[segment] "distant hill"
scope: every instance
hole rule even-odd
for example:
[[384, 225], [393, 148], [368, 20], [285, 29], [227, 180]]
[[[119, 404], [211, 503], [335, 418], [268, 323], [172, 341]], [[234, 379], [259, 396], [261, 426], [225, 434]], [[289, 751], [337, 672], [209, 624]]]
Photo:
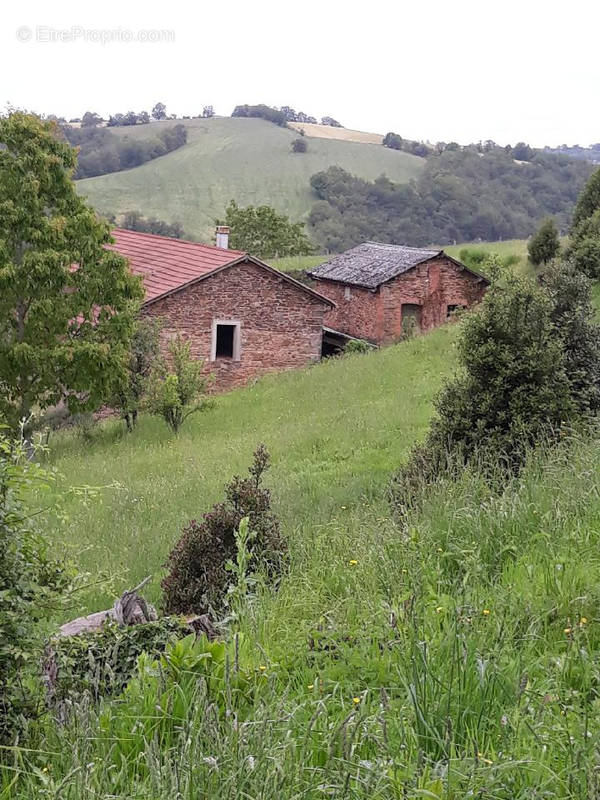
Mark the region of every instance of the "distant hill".
[[371, 133], [344, 128], [318, 124], [294, 122], [288, 122], [288, 126], [297, 131], [303, 130], [306, 136], [312, 138], [312, 137], [348, 141], [381, 145], [384, 138], [382, 134]]
[[[176, 120], [186, 126], [188, 133], [187, 144], [170, 153], [133, 169], [77, 181], [78, 188], [100, 212], [120, 212], [139, 209], [145, 216], [155, 216], [170, 222], [178, 220], [189, 234], [204, 240], [211, 238], [215, 216], [223, 214], [224, 208], [233, 197], [239, 204], [268, 204], [298, 220], [306, 219], [315, 199], [310, 186], [311, 175], [335, 165], [367, 180], [374, 180], [383, 173], [396, 183], [406, 183], [419, 175], [425, 164], [424, 159], [367, 142], [309, 137], [308, 153], [291, 153], [291, 142], [299, 135], [296, 130], [282, 128], [260, 119], [215, 117], [210, 119]], [[172, 119], [133, 127], [111, 128], [112, 133], [122, 136], [146, 138], [157, 135], [161, 128], [174, 125]], [[353, 134], [345, 129], [327, 128], [337, 133]]]

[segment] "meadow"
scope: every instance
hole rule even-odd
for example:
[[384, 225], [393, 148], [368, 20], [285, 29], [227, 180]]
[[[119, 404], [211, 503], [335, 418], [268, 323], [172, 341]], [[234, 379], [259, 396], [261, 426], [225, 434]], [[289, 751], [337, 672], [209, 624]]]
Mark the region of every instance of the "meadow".
[[291, 143], [298, 135], [296, 131], [282, 128], [259, 119], [216, 118], [208, 119], [156, 122], [141, 126], [110, 129], [116, 136], [150, 138], [163, 126], [184, 124], [188, 132], [188, 143], [173, 152], [133, 169], [77, 181], [78, 190], [100, 211], [118, 213], [133, 210], [171, 222], [179, 221], [187, 233], [202, 241], [212, 241], [215, 217], [222, 216], [230, 200], [235, 199], [241, 206], [267, 204], [297, 220], [305, 219], [314, 201], [310, 186], [310, 176], [333, 165], [338, 165], [362, 178], [372, 180], [384, 173], [393, 181], [402, 183], [416, 177], [424, 165], [424, 159], [369, 143], [334, 139], [310, 138], [307, 153], [291, 153]]
[[[207, 510], [233, 472], [243, 472], [258, 441], [265, 441], [274, 459], [267, 481], [290, 548], [289, 568], [277, 589], [258, 583], [230, 627], [225, 672], [175, 668], [186, 661], [181, 647], [158, 669], [145, 666], [121, 700], [83, 706], [66, 727], [45, 723], [37, 746], [19, 751], [0, 775], [0, 797], [7, 798], [233, 798], [481, 798], [592, 798], [598, 793], [600, 597], [598, 442], [566, 437], [558, 451], [533, 457], [523, 473], [494, 495], [476, 474], [466, 473], [457, 484], [442, 484], [402, 528], [394, 520], [384, 494], [391, 472], [426, 429], [433, 394], [453, 368], [459, 322], [428, 335], [374, 353], [344, 357], [302, 371], [274, 376], [220, 398], [215, 410], [191, 419], [176, 440], [154, 420], [145, 418], [132, 436], [123, 435], [116, 422], [105, 423], [88, 442], [72, 434], [52, 441], [51, 462], [63, 473], [64, 486], [86, 483], [100, 488], [100, 496], [66, 508], [71, 522], [54, 530], [55, 540], [75, 545], [81, 566], [111, 573], [115, 593], [147, 574], [156, 576], [149, 595], [157, 600], [161, 565], [183, 522]], [[88, 591], [83, 608], [96, 609], [110, 601], [109, 586]]]
[[[183, 525], [206, 512], [234, 473], [244, 474], [257, 443], [265, 442], [273, 461], [266, 479], [289, 549], [289, 563], [278, 587], [261, 580], [247, 587], [222, 634], [225, 645], [181, 643], [154, 665], [142, 658], [135, 678], [120, 698], [80, 704], [64, 727], [46, 717], [27, 751], [16, 748], [0, 770], [0, 798], [138, 798], [195, 800], [200, 797], [261, 800], [343, 798], [386, 800], [463, 800], [529, 800], [547, 798], [587, 800], [600, 796], [600, 548], [600, 434], [584, 440], [567, 431], [559, 448], [533, 453], [523, 472], [494, 493], [476, 472], [467, 470], [457, 482], [444, 482], [400, 525], [386, 499], [390, 476], [427, 429], [436, 392], [456, 368], [460, 319], [429, 334], [374, 352], [331, 359], [306, 369], [265, 377], [217, 399], [216, 408], [190, 418], [177, 437], [155, 419], [144, 415], [133, 434], [126, 434], [120, 421], [109, 419], [91, 431], [62, 433], [51, 438], [47, 462], [59, 472], [61, 489], [85, 485], [95, 490], [86, 501], [80, 492], [67, 498], [61, 517], [48, 518], [52, 540], [90, 574], [90, 585], [68, 616], [107, 607], [116, 595], [151, 574], [146, 596], [159, 605], [164, 562]], [[519, 244], [507, 243], [505, 256]]]

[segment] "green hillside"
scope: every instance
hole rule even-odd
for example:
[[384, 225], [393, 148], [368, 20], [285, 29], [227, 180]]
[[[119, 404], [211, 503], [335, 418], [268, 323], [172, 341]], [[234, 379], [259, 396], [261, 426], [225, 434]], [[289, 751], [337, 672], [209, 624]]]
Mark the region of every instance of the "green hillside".
[[[240, 696], [229, 671], [221, 678], [188, 680], [176, 669], [161, 670], [161, 692], [175, 680], [176, 705], [154, 692], [151, 673], [121, 700], [86, 706], [68, 726], [44, 723], [39, 749], [15, 752], [14, 769], [0, 772], [0, 795], [11, 800], [22, 797], [196, 798], [285, 800], [352, 797], [358, 800], [456, 800], [466, 797], [524, 800], [540, 797], [589, 800], [599, 733], [600, 561], [599, 447], [597, 442], [568, 442], [552, 456], [536, 460], [499, 495], [490, 494], [478, 476], [466, 474], [457, 485], [442, 485], [403, 530], [395, 524], [385, 498], [386, 481], [412, 443], [425, 432], [433, 395], [454, 366], [457, 324], [375, 353], [332, 360], [304, 370], [273, 376], [219, 398], [216, 410], [191, 418], [177, 439], [155, 420], [144, 418], [133, 435], [122, 435], [120, 423], [108, 422], [87, 442], [71, 434], [54, 439], [52, 459], [67, 486], [84, 482], [103, 489], [85, 504], [73, 496], [53, 533], [94, 576], [81, 610], [96, 610], [148, 573], [155, 577], [149, 595], [157, 600], [161, 566], [182, 525], [205, 512], [233, 473], [245, 471], [256, 443], [265, 442], [274, 458], [268, 481], [290, 550], [289, 568], [276, 591], [259, 585], [233, 625], [240, 633], [228, 669], [244, 676]], [[220, 686], [237, 710], [228, 712], [213, 699]], [[113, 580], [103, 591], [94, 581], [101, 571]]]
[[[102, 212], [121, 212], [132, 209], [170, 221], [179, 220], [190, 235], [206, 240], [212, 236], [215, 216], [222, 214], [232, 197], [241, 205], [266, 203], [298, 220], [305, 218], [314, 200], [309, 183], [311, 175], [336, 164], [363, 178], [373, 180], [383, 173], [395, 182], [405, 182], [417, 176], [424, 163], [423, 159], [373, 144], [315, 138], [308, 139], [308, 153], [292, 154], [291, 143], [298, 133], [258, 119], [232, 118], [181, 121], [188, 128], [188, 143], [177, 150], [134, 169], [78, 181], [79, 190]], [[176, 121], [166, 121], [142, 126], [110, 129], [118, 136], [151, 138], [160, 126], [174, 125]]]

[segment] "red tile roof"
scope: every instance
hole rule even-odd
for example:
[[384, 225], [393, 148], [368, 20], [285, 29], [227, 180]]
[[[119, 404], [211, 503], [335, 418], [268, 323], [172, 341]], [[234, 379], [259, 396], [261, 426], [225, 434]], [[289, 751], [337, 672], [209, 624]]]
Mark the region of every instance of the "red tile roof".
[[115, 243], [107, 246], [117, 251], [128, 259], [133, 273], [142, 277], [146, 294], [145, 302], [151, 301], [180, 288], [226, 265], [237, 261], [246, 254], [242, 251], [224, 249], [199, 243], [175, 239], [158, 235], [117, 228], [111, 231]]

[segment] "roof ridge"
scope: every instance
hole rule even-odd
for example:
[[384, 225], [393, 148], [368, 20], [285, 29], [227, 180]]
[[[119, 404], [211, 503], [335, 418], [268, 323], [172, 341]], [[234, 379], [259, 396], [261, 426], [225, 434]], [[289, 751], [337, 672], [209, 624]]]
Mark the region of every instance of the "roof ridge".
[[[426, 247], [416, 247], [408, 245], [402, 244], [396, 244], [374, 241], [376, 240], [368, 240], [361, 245], [366, 244], [379, 246], [389, 248], [394, 248], [410, 250], [415, 251], [430, 252], [439, 253], [444, 251], [440, 248]], [[358, 247], [362, 246], [357, 244], [357, 248]]]
[[222, 248], [209, 244], [186, 239], [182, 239], [170, 236], [148, 232], [132, 230], [116, 226], [111, 229], [111, 236], [113, 231], [119, 231], [120, 233], [131, 234], [137, 236], [151, 237], [156, 239], [172, 241], [178, 243], [198, 246], [218, 251], [219, 253], [228, 252], [236, 255], [234, 256], [248, 255], [247, 251], [228, 249], [230, 248]]

